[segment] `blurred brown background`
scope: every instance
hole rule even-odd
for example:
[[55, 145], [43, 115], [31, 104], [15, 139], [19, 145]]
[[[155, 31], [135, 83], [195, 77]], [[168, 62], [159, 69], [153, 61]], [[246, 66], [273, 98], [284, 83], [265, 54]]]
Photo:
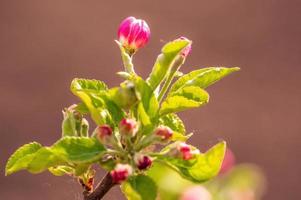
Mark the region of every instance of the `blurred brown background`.
[[[61, 109], [78, 101], [69, 91], [70, 80], [75, 77], [95, 78], [105, 81], [112, 87], [122, 81], [114, 73], [122, 69], [118, 47], [114, 43], [118, 26], [122, 19], [130, 15], [145, 19], [150, 25], [152, 36], [150, 43], [135, 56], [136, 70], [146, 78], [163, 43], [183, 35], [193, 40], [193, 51], [182, 71], [186, 72], [200, 67], [213, 65], [240, 66], [243, 70], [210, 87], [211, 101], [206, 107], [182, 114], [189, 130], [195, 132], [192, 143], [204, 149], [215, 143], [220, 139], [225, 139], [236, 154], [238, 162], [253, 162], [262, 167], [268, 179], [268, 191], [264, 199], [283, 200], [301, 199], [301, 160], [300, 146], [301, 132], [301, 91], [300, 87], [301, 63], [301, 28], [300, 24], [301, 10], [301, 0], [266, 0], [166, 1], [150, 1], [52, 0], [45, 1], [37, 0], [0, 0], [0, 103], [1, 107], [0, 122], [1, 138], [0, 142], [1, 152], [0, 199], [22, 200], [33, 199], [55, 200], [62, 199], [81, 199], [81, 191], [79, 185], [69, 177], [56, 178], [47, 173], [33, 176], [26, 172], [21, 172], [4, 178], [4, 166], [9, 155], [19, 146], [30, 141], [38, 141], [48, 146], [60, 137]], [[105, 199], [122, 199], [116, 187]]]

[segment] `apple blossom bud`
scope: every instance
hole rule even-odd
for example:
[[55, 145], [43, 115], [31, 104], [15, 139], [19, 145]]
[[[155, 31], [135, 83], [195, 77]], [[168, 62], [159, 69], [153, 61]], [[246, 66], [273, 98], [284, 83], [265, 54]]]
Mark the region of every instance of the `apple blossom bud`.
[[144, 20], [138, 19], [134, 17], [129, 17], [125, 19], [124, 19], [121, 23], [118, 30], [118, 38], [123, 47], [128, 50], [130, 54], [132, 54], [147, 43], [150, 37], [150, 30], [147, 24]]
[[114, 183], [118, 183], [118, 184], [126, 180], [132, 173], [132, 167], [130, 165], [126, 164], [117, 164], [114, 170], [111, 171], [110, 174], [112, 178]]
[[183, 49], [180, 54], [181, 55], [186, 58], [189, 54], [190, 53], [192, 48], [191, 45], [191, 41], [185, 37], [182, 36], [178, 39], [176, 40], [184, 40], [190, 42], [190, 44]]
[[152, 161], [150, 157], [142, 154], [136, 154], [134, 160], [135, 158], [135, 162], [138, 168], [138, 169], [143, 170], [147, 169], [148, 168], [152, 165]]
[[173, 131], [168, 127], [162, 125], [158, 127], [157, 128], [154, 133], [155, 135], [155, 136], [159, 137], [159, 139], [163, 142], [168, 142], [171, 138], [173, 134]]
[[113, 99], [116, 104], [120, 107], [124, 109], [130, 109], [138, 100], [135, 89], [135, 85], [130, 81], [127, 81], [123, 82], [113, 95]]
[[112, 136], [113, 132], [110, 126], [106, 125], [102, 125], [97, 128], [97, 137], [101, 143], [105, 144], [109, 144], [111, 141]]
[[119, 131], [121, 135], [128, 136], [135, 136], [135, 135], [137, 131], [138, 126], [136, 121], [133, 119], [125, 118], [121, 120], [119, 124]]
[[168, 153], [172, 156], [178, 157], [184, 160], [189, 160], [194, 158], [196, 154], [198, 154], [200, 153], [198, 149], [193, 149], [193, 147], [183, 142], [177, 142], [179, 143], [175, 143], [170, 152]]

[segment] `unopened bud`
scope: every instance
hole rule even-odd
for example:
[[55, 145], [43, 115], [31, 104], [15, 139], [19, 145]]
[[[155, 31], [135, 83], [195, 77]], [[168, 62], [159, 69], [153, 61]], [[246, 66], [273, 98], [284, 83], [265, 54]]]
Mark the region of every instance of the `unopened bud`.
[[135, 156], [135, 160], [136, 166], [139, 168], [137, 169], [144, 170], [148, 168], [152, 165], [152, 159], [148, 156], [141, 154], [136, 154]]
[[135, 136], [135, 135], [137, 131], [138, 127], [137, 123], [134, 119], [124, 118], [124, 120], [123, 118], [119, 124], [119, 131], [121, 135], [128, 136]]
[[86, 137], [89, 135], [89, 123], [88, 122], [84, 117], [81, 122], [81, 126], [80, 133], [81, 136]]
[[110, 174], [112, 178], [114, 183], [118, 183], [118, 184], [126, 180], [127, 180], [127, 179], [132, 173], [132, 167], [130, 165], [126, 164], [117, 164], [114, 170], [111, 171]]
[[138, 100], [135, 90], [135, 87], [133, 83], [129, 81], [123, 82], [113, 95], [114, 102], [120, 107], [124, 109], [130, 109]]
[[134, 17], [129, 17], [125, 19], [121, 22], [121, 23], [118, 30], [118, 37], [119, 41], [126, 50], [131, 54], [135, 53], [138, 49], [143, 47], [148, 41], [150, 37], [150, 30], [147, 24], [144, 20], [138, 19]]
[[63, 116], [64, 118], [62, 124], [62, 133], [63, 137], [66, 136], [79, 136], [80, 134], [81, 124], [82, 120], [82, 116], [79, 112], [75, 110], [76, 105], [71, 105], [71, 106], [63, 110]]
[[157, 136], [160, 140], [160, 141], [164, 142], [168, 142], [171, 138], [173, 134], [173, 132], [169, 127], [163, 126], [162, 125], [160, 126], [156, 129], [154, 133], [156, 137]]
[[105, 144], [109, 144], [111, 141], [112, 136], [113, 132], [110, 126], [106, 125], [102, 125], [97, 128], [97, 137], [101, 143]]
[[171, 150], [169, 154], [172, 156], [175, 156], [180, 158], [184, 160], [189, 160], [195, 158], [195, 154], [196, 155], [200, 153], [198, 149], [193, 149], [193, 147], [183, 142], [178, 142], [180, 143], [175, 143], [175, 145]]

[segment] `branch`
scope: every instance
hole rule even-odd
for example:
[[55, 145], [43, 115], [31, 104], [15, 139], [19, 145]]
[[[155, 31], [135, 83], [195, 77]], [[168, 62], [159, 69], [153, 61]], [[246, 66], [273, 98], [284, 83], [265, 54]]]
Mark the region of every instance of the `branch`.
[[84, 200], [101, 200], [104, 196], [115, 184], [113, 181], [111, 176], [110, 173], [107, 173], [96, 187], [94, 191], [90, 193], [86, 191], [84, 191]]

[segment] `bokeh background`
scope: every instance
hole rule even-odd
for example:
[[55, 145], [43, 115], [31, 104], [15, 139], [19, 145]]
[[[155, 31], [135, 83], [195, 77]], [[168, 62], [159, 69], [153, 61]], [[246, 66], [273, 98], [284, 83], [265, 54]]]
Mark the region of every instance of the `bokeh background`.
[[[69, 177], [52, 177], [48, 172], [33, 176], [26, 172], [17, 173], [8, 177], [4, 177], [4, 166], [9, 155], [19, 146], [30, 141], [38, 141], [45, 145], [51, 145], [61, 134], [61, 109], [78, 101], [69, 91], [69, 85], [73, 77], [95, 78], [107, 82], [109, 86], [115, 86], [122, 80], [114, 74], [123, 68], [118, 49], [114, 42], [118, 26], [122, 19], [130, 15], [145, 19], [150, 25], [152, 36], [150, 43], [135, 56], [136, 69], [143, 77], [147, 76], [162, 45], [166, 42], [183, 35], [193, 40], [193, 51], [182, 70], [185, 72], [206, 66], [240, 66], [243, 70], [210, 87], [211, 101], [206, 107], [181, 114], [189, 130], [196, 132], [191, 142], [204, 150], [221, 139], [225, 139], [236, 155], [238, 162], [251, 162], [260, 166], [266, 174], [268, 182], [268, 189], [264, 199], [283, 200], [301, 199], [301, 152], [300, 148], [301, 132], [301, 78], [301, 28], [300, 24], [301, 14], [301, 0], [262, 0], [170, 1], [145, 1], [57, 0], [46, 1], [36, 0], [0, 0], [0, 121], [1, 172], [0, 179], [0, 199], [22, 200], [33, 199], [57, 200], [62, 199], [81, 199], [81, 190], [79, 185]], [[114, 188], [105, 199], [122, 199], [118, 188]]]

